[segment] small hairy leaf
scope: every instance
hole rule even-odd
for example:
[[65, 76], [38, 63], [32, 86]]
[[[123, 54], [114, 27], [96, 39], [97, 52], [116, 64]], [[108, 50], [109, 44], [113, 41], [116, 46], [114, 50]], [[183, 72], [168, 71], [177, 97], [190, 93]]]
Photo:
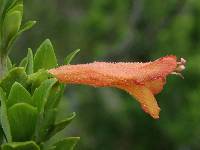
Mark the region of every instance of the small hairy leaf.
[[0, 113], [1, 111], [1, 116], [0, 116], [2, 128], [4, 133], [6, 137], [6, 139], [8, 142], [12, 142], [12, 138], [10, 124], [8, 119], [8, 115], [6, 103], [6, 97], [4, 92], [2, 88], [0, 88], [0, 96], [1, 106]]
[[21, 27], [17, 33], [17, 34], [14, 35], [11, 39], [8, 44], [8, 49], [9, 49], [16, 39], [24, 32], [32, 28], [36, 23], [36, 21], [28, 21], [28, 22], [21, 26]]
[[57, 133], [62, 130], [68, 125], [69, 125], [74, 118], [75, 118], [76, 114], [75, 112], [73, 113], [68, 117], [67, 118], [62, 120], [54, 125], [49, 134], [49, 137], [51, 137]]
[[32, 28], [36, 23], [36, 21], [29, 21], [27, 22], [23, 25], [21, 27], [18, 33], [21, 33], [26, 31]]
[[37, 87], [33, 95], [33, 103], [38, 109], [39, 113], [39, 117], [37, 121], [37, 128], [35, 132], [36, 139], [37, 141], [41, 141], [41, 138], [44, 138], [40, 136], [42, 135], [40, 134], [43, 134], [43, 127], [46, 115], [44, 110], [45, 108], [45, 106], [47, 102], [48, 97], [53, 86], [57, 81], [56, 79], [52, 78], [53, 79], [48, 79], [43, 82], [42, 83], [38, 88]]
[[5, 7], [5, 11], [7, 11], [7, 12], [14, 7], [19, 4], [23, 4], [23, 0], [7, 0], [6, 6]]
[[68, 65], [69, 64], [70, 64], [73, 59], [80, 51], [80, 49], [78, 49], [74, 51], [67, 55], [67, 58], [66, 56], [64, 64]]
[[16, 34], [17, 34], [18, 30], [20, 29], [22, 17], [22, 13], [19, 11], [14, 11], [7, 13], [4, 20], [3, 25], [2, 36], [3, 34], [3, 39], [5, 39], [5, 42], [9, 42], [10, 39]]
[[33, 73], [33, 54], [31, 49], [29, 47], [27, 57], [27, 61], [26, 72], [28, 75]]
[[62, 140], [61, 140], [53, 145], [51, 149], [50, 147], [50, 150], [73, 150], [77, 143], [80, 139], [79, 137], [70, 137], [66, 138]]
[[12, 69], [11, 69], [7, 75], [0, 81], [0, 88], [1, 86], [6, 93], [6, 95], [8, 95], [12, 86], [15, 82], [19, 82], [21, 84], [25, 87], [28, 78], [25, 72], [24, 68], [20, 67], [16, 67]]
[[10, 9], [9, 9], [8, 13], [10, 12], [17, 11], [21, 11], [19, 12], [23, 13], [23, 4], [18, 4], [16, 5]]
[[24, 103], [19, 103], [15, 104], [11, 107], [8, 110], [8, 118], [10, 122], [11, 131], [12, 135], [14, 141], [23, 141], [30, 140], [33, 135], [33, 134], [35, 130], [37, 118], [38, 113], [37, 108], [34, 107], [28, 104]]
[[6, 60], [6, 70], [7, 72], [13, 68], [12, 62], [11, 61], [9, 57], [7, 57]]
[[54, 108], [56, 108], [59, 102], [64, 91], [62, 87], [63, 85], [59, 83], [58, 83], [54, 85], [51, 90], [50, 94], [48, 98], [48, 100], [46, 104], [45, 109], [46, 110]]
[[57, 61], [54, 51], [54, 49], [49, 39], [48, 39], [44, 41], [39, 47], [36, 52], [34, 59], [34, 72], [38, 71], [40, 69], [49, 69], [53, 68], [57, 66]]
[[26, 68], [28, 60], [26, 56], [25, 58], [22, 59], [19, 65], [19, 67], [23, 67]]
[[12, 85], [10, 93], [8, 97], [8, 99], [7, 106], [10, 107], [15, 104], [18, 103], [26, 103], [31, 104], [32, 100], [30, 93], [20, 84], [20, 83], [16, 82]]
[[16, 142], [8, 143], [4, 144], [1, 146], [2, 150], [40, 150], [39, 146], [33, 141], [27, 141], [25, 142]]
[[39, 127], [37, 133], [38, 131], [37, 135], [38, 133], [37, 139], [38, 137], [37, 141], [44, 141], [48, 140], [49, 136], [48, 138], [48, 133], [52, 126], [53, 126], [56, 119], [57, 109], [52, 109], [45, 111], [42, 119], [41, 121], [40, 119], [40, 122]]
[[53, 87], [53, 85], [58, 81], [54, 78], [50, 79], [48, 79], [43, 82], [42, 83], [35, 91], [33, 95], [33, 104], [37, 107], [39, 112], [44, 112], [44, 108], [46, 103], [52, 87]]

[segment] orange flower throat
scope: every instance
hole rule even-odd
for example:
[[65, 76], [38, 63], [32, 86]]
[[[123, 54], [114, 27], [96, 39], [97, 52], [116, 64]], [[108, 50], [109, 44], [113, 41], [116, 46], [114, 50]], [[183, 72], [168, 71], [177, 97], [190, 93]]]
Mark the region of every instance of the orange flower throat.
[[154, 96], [156, 94], [161, 92], [166, 81], [166, 76], [170, 74], [174, 74], [182, 76], [180, 72], [185, 69], [185, 65], [186, 61], [182, 58], [180, 62], [177, 62], [176, 56], [167, 56], [156, 60], [152, 62], [142, 63], [135, 62], [133, 63], [125, 63], [121, 62], [117, 63], [97, 62], [87, 64], [71, 65], [67, 65], [63, 66], [53, 69], [49, 70], [49, 73], [53, 74], [61, 83], [72, 84], [82, 84], [89, 85], [97, 87], [115, 87], [127, 91], [131, 95], [136, 98], [136, 99], [141, 105], [142, 109], [156, 119], [159, 118], [160, 109]]

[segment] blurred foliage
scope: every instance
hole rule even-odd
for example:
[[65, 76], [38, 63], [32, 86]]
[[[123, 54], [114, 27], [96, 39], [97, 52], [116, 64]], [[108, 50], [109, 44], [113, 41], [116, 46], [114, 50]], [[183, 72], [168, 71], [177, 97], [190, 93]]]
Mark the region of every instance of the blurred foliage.
[[[40, 0], [33, 1], [26, 1], [25, 10], [26, 14], [25, 18], [33, 18], [39, 22], [37, 26], [31, 32], [27, 33], [17, 42], [18, 47], [14, 52], [12, 56], [17, 61], [21, 58], [27, 48], [30, 47], [36, 48], [37, 44], [47, 37], [51, 38], [55, 44], [60, 60], [72, 49], [81, 48], [81, 53], [76, 59], [77, 62], [103, 61], [145, 61], [166, 55], [173, 54], [188, 60], [187, 68], [184, 73], [185, 79], [183, 80], [175, 76], [170, 76], [166, 85], [162, 93], [157, 96], [158, 101], [162, 109], [160, 119], [154, 120], [141, 111], [137, 102], [133, 101], [131, 96], [126, 93], [113, 89], [95, 89], [83, 86], [67, 86], [66, 96], [69, 100], [69, 107], [67, 102], [63, 101], [60, 110], [66, 109], [76, 111], [78, 115], [77, 120], [66, 133], [72, 132], [82, 137], [81, 143], [78, 149], [91, 150], [134, 150], [192, 150], [196, 150], [200, 149], [200, 113], [199, 109], [200, 105], [200, 62], [200, 0], [170, 0], [166, 1], [156, 0], [151, 1], [147, 0], [67, 0], [43, 0], [42, 5]], [[64, 115], [60, 112], [60, 116]]]

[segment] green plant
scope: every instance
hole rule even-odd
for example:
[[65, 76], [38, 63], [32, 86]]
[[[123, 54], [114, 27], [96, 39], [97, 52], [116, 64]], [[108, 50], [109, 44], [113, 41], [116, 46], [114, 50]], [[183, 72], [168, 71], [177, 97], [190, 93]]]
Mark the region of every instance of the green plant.
[[[48, 147], [45, 146], [45, 142], [47, 141], [58, 132], [65, 128], [75, 117], [75, 113], [73, 113], [66, 118], [56, 123], [56, 116], [57, 108], [64, 91], [65, 86], [57, 81], [54, 77], [49, 74], [46, 70], [58, 66], [57, 61], [52, 44], [47, 38], [40, 46], [34, 55], [32, 51], [29, 47], [27, 56], [17, 65], [13, 64], [9, 57], [10, 49], [14, 42], [21, 34], [34, 26], [36, 22], [34, 21], [29, 21], [22, 25], [23, 9], [23, 0], [0, 0], [0, 44], [1, 66], [0, 95], [1, 106], [0, 115], [1, 128], [0, 129], [0, 141], [2, 150], [37, 150], [41, 149], [52, 150], [72, 150], [79, 139], [79, 137], [71, 137], [65, 138]], [[75, 51], [68, 55], [65, 61], [68, 65], [78, 51]]]

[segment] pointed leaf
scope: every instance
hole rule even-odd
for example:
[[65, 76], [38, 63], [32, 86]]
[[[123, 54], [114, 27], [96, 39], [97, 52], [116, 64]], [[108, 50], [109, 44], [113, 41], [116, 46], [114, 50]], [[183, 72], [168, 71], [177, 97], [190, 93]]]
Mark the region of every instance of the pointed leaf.
[[15, 104], [18, 103], [24, 103], [31, 104], [32, 102], [30, 93], [19, 83], [17, 82], [15, 82], [12, 86], [10, 93], [8, 97], [8, 99], [7, 106], [10, 107]]
[[13, 68], [13, 66], [11, 61], [9, 57], [7, 57], [6, 62], [6, 68], [7, 72]]
[[18, 34], [22, 34], [21, 33], [26, 31], [32, 28], [37, 22], [35, 21], [29, 21], [27, 22], [23, 25], [22, 26], [19, 31]]
[[80, 51], [80, 49], [78, 49], [74, 51], [69, 54], [65, 59], [64, 64], [68, 65], [69, 64], [70, 64], [73, 59]]
[[6, 15], [9, 11], [11, 9], [16, 5], [16, 1], [18, 0], [1, 0], [3, 1], [2, 4], [2, 9], [3, 9], [1, 13], [3, 14], [1, 14], [1, 18], [2, 18], [0, 23], [2, 24], [2, 22], [4, 19]]
[[16, 4], [15, 6], [8, 10], [10, 11], [6, 12], [9, 13], [15, 11], [20, 11], [23, 15], [23, 4]]
[[11, 130], [10, 125], [8, 118], [8, 115], [6, 103], [6, 97], [4, 92], [2, 88], [0, 88], [0, 96], [1, 106], [0, 113], [1, 111], [0, 115], [1, 114], [0, 118], [1, 116], [0, 120], [1, 118], [1, 125], [5, 135], [6, 139], [8, 142], [12, 142]]
[[3, 35], [3, 39], [5, 39], [5, 42], [9, 42], [9, 41], [18, 31], [20, 29], [22, 17], [22, 13], [19, 11], [14, 11], [7, 13], [7, 14], [4, 20], [3, 24], [2, 28], [3, 27], [2, 33]]
[[54, 51], [54, 49], [49, 39], [48, 39], [44, 41], [37, 50], [34, 58], [34, 72], [38, 71], [40, 69], [48, 69], [53, 68], [57, 66], [57, 61]]
[[22, 59], [19, 65], [19, 67], [23, 67], [26, 68], [28, 61], [27, 57], [26, 57]]
[[4, 57], [9, 53], [9, 49], [8, 47], [9, 43], [13, 36], [15, 36], [19, 30], [21, 25], [22, 17], [22, 12], [18, 11], [14, 11], [7, 13], [3, 21], [2, 28], [2, 41], [1, 56]]
[[57, 107], [64, 93], [66, 85], [62, 84], [60, 84], [59, 87], [60, 87], [57, 92], [55, 101], [54, 102], [52, 106], [55, 108]]
[[38, 125], [39, 125], [36, 132], [37, 141], [44, 141], [48, 140], [49, 137], [48, 136], [49, 131], [52, 127], [54, 124], [56, 118], [57, 110], [58, 109], [52, 109], [45, 111], [43, 117], [44, 118], [40, 118], [42, 119], [38, 121], [40, 121]]
[[24, 103], [17, 103], [8, 109], [8, 116], [10, 123], [11, 131], [13, 138], [14, 141], [25, 141], [31, 139], [35, 130], [37, 117], [38, 113], [36, 108], [28, 104]]
[[24, 32], [32, 28], [36, 23], [36, 21], [29, 21], [23, 25], [22, 26], [20, 29], [17, 33], [17, 34], [14, 35], [9, 42], [7, 48], [8, 46], [8, 50], [9, 49], [17, 38]]
[[9, 73], [0, 81], [0, 88], [1, 86], [6, 93], [6, 95], [8, 95], [12, 86], [15, 82], [19, 82], [21, 84], [25, 87], [26, 87], [27, 78], [28, 78], [25, 72], [24, 68], [20, 67], [16, 67], [12, 69], [11, 69]]
[[38, 109], [38, 111], [43, 113], [44, 112], [44, 108], [47, 101], [48, 96], [49, 96], [51, 89], [53, 86], [57, 81], [55, 78], [51, 78], [53, 79], [49, 79], [43, 82], [35, 91], [33, 95], [33, 103]]
[[33, 54], [31, 49], [29, 47], [27, 57], [27, 61], [26, 72], [28, 75], [33, 73]]
[[79, 137], [68, 137], [70, 138], [66, 138], [60, 141], [53, 145], [53, 148], [50, 150], [73, 150], [77, 143], [80, 139]]
[[57, 133], [62, 130], [68, 125], [69, 125], [74, 118], [75, 118], [76, 114], [75, 112], [73, 113], [67, 118], [63, 120], [62, 120], [54, 125], [54, 126], [51, 130], [49, 136], [50, 137], [51, 137]]
[[8, 11], [14, 7], [18, 4], [23, 4], [23, 0], [7, 0], [6, 7], [5, 5], [5, 10]]
[[33, 141], [28, 141], [26, 142], [15, 142], [3, 144], [1, 147], [2, 147], [2, 150], [40, 150], [39, 146]]
[[48, 98], [48, 100], [46, 104], [45, 109], [46, 110], [54, 108], [56, 108], [61, 98], [61, 95], [62, 97], [64, 91], [62, 89], [62, 84], [58, 83], [54, 85], [51, 90], [50, 94]]

